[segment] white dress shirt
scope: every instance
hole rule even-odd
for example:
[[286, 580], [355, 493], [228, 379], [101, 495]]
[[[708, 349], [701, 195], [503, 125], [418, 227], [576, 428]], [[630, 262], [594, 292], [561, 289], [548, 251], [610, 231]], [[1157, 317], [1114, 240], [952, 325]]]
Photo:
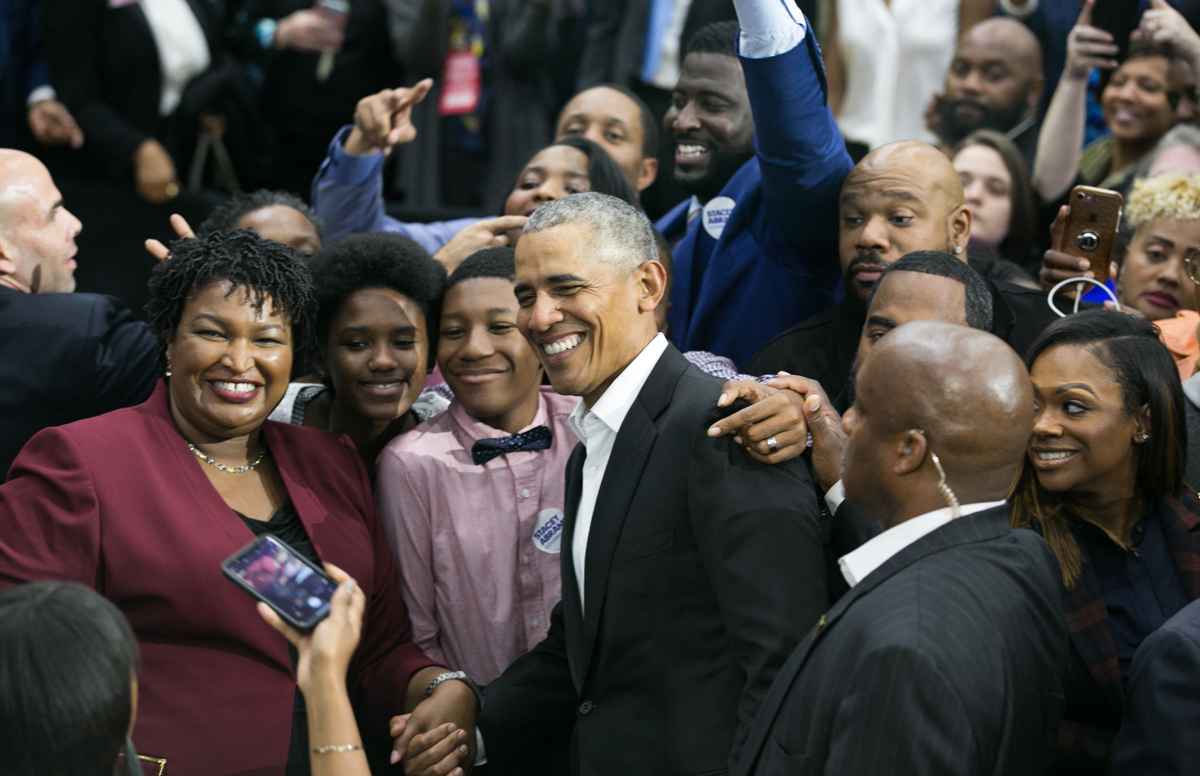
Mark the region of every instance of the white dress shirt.
[[772, 57], [788, 52], [804, 40], [806, 33], [805, 17], [793, 0], [734, 0], [740, 28], [738, 51], [741, 56], [751, 59], [760, 59]]
[[568, 423], [584, 445], [586, 451], [580, 500], [577, 507], [571, 551], [582, 606], [584, 601], [585, 557], [592, 519], [598, 495], [615, 441], [625, 418], [650, 375], [668, 346], [665, 336], [659, 333], [623, 371], [618, 375], [593, 407], [589, 408], [581, 401], [568, 419]]
[[[953, 518], [951, 508], [945, 507], [907, 520], [875, 537], [858, 548], [839, 559], [839, 567], [848, 584], [853, 587], [895, 555], [924, 536], [951, 522]], [[1006, 504], [1004, 500], [990, 502], [969, 504], [960, 507], [960, 515], [963, 517]]]
[[206, 70], [211, 62], [211, 57], [204, 31], [186, 0], [141, 0], [142, 10], [149, 24], [156, 46], [160, 65], [161, 87], [159, 112], [161, 116], [169, 116], [178, 105], [184, 89], [192, 78]]

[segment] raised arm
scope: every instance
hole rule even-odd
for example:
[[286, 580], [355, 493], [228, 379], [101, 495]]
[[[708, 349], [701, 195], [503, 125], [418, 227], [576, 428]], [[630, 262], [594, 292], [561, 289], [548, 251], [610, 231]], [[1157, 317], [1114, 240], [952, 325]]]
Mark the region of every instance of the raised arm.
[[1068, 38], [1066, 64], [1042, 124], [1032, 174], [1032, 183], [1043, 202], [1054, 202], [1067, 192], [1077, 176], [1084, 138], [1088, 79], [1093, 68], [1114, 69], [1118, 63], [1112, 58], [1118, 51], [1109, 32], [1090, 26], [1095, 0], [1087, 0]]
[[[837, 235], [836, 200], [842, 182], [853, 166], [828, 104], [826, 84], [812, 30], [793, 0], [735, 0], [741, 28], [738, 45], [756, 129], [756, 150], [761, 169], [764, 204], [778, 232], [794, 250], [825, 243], [831, 246]], [[784, 264], [795, 257], [788, 251], [773, 251], [768, 244], [764, 253], [773, 260]], [[801, 250], [802, 256], [811, 256], [813, 250]]]

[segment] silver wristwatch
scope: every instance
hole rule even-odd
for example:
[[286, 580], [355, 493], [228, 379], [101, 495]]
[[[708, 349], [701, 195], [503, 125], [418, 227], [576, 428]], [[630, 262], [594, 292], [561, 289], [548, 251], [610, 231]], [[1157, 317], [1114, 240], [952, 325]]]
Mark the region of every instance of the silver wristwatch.
[[477, 699], [478, 709], [482, 709], [484, 702], [483, 693], [476, 683], [463, 671], [456, 671], [443, 673], [434, 678], [425, 689], [425, 698], [430, 697], [436, 688], [443, 682], [449, 680], [457, 680], [466, 684], [471, 690]]

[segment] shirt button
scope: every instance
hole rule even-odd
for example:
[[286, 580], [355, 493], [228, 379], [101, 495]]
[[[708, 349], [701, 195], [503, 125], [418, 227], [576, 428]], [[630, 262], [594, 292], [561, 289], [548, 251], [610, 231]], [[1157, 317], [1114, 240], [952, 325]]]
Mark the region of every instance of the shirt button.
[[590, 701], [584, 700], [586, 701], [582, 702], [578, 708], [578, 712], [582, 715], [587, 715], [591, 712], [595, 705]]
[[520, 493], [521, 497], [524, 498], [528, 498], [529, 496], [529, 491], [527, 488], [523, 488]]
[[530, 558], [528, 554], [527, 554], [523, 556], [523, 562], [527, 564], [530, 562]]
[[536, 628], [539, 624], [539, 620], [534, 618], [531, 622], [531, 626]]

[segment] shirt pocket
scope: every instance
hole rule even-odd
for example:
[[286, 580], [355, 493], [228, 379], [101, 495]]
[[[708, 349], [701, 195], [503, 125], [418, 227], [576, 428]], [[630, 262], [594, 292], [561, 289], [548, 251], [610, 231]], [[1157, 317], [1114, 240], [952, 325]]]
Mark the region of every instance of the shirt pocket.
[[645, 535], [620, 539], [614, 551], [612, 565], [615, 566], [639, 560], [669, 551], [674, 548], [674, 527], [670, 527]]

